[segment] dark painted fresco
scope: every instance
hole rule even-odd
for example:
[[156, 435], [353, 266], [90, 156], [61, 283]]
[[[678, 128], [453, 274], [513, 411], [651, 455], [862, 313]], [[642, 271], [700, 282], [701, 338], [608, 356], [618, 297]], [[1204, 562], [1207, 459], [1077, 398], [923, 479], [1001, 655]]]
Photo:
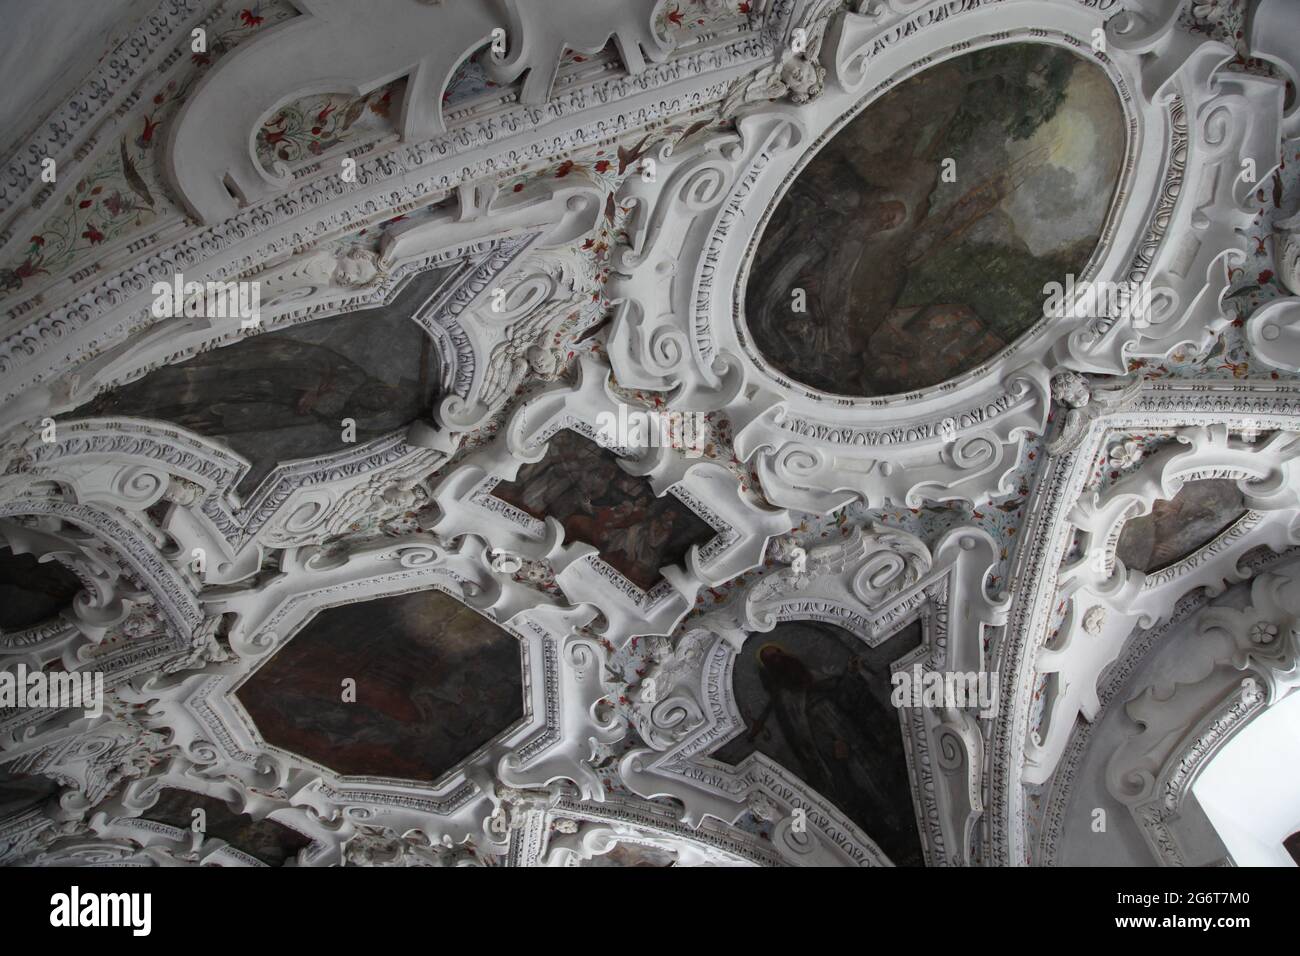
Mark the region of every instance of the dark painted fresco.
[[1283, 842], [1284, 847], [1298, 867], [1300, 864], [1300, 830], [1287, 837]]
[[422, 274], [411, 281], [390, 305], [253, 336], [230, 346], [205, 352], [181, 363], [157, 369], [137, 381], [101, 394], [66, 417], [127, 416], [165, 420], [224, 442], [250, 462], [250, 469], [238, 487], [246, 498], [277, 463], [339, 451], [347, 446], [342, 439], [342, 419], [355, 419], [357, 444], [380, 437], [430, 413], [438, 384], [438, 363], [432, 341], [410, 316], [446, 278], [445, 270]]
[[57, 560], [41, 561], [31, 554], [16, 554], [7, 547], [0, 551], [0, 631], [16, 631], [39, 624], [59, 613], [71, 609], [74, 597], [83, 587], [76, 575]]
[[61, 790], [60, 786], [52, 779], [39, 774], [25, 774], [11, 771], [7, 766], [0, 765], [0, 821], [27, 811], [49, 799]]
[[708, 542], [717, 532], [673, 495], [655, 496], [648, 480], [623, 472], [614, 453], [566, 428], [552, 437], [547, 454], [541, 461], [521, 467], [515, 481], [498, 483], [492, 494], [537, 518], [554, 517], [565, 527], [566, 540], [579, 540], [597, 548], [603, 560], [644, 591], [650, 590], [660, 578], [659, 568], [683, 561], [691, 546]]
[[[268, 743], [309, 758], [345, 775], [377, 775], [431, 781], [523, 717], [520, 647], [518, 640], [440, 590], [428, 590], [330, 608], [319, 613], [235, 693]], [[355, 702], [343, 702], [343, 679], [356, 680]]]
[[[1082, 272], [1098, 241], [1123, 161], [1126, 125], [1115, 89], [1100, 69], [1059, 48], [1038, 44], [1014, 44], [959, 56], [905, 80], [847, 123], [798, 174], [762, 234], [747, 280], [744, 316], [756, 347], [772, 365], [802, 384], [829, 392], [860, 396], [896, 394], [940, 383], [995, 356], [1043, 316], [1043, 284]], [[806, 292], [806, 313], [795, 312], [792, 289]], [[943, 182], [943, 160], [955, 160], [955, 181]]]
[[619, 842], [608, 853], [594, 856], [577, 864], [581, 867], [626, 867], [663, 868], [676, 866], [676, 854], [671, 851], [639, 844]]
[[165, 788], [154, 806], [142, 814], [143, 818], [190, 831], [194, 821], [192, 811], [197, 808], [205, 812], [205, 832], [208, 839], [219, 839], [271, 866], [280, 866], [312, 842], [309, 837], [292, 828], [268, 819], [255, 821], [249, 816], [233, 812], [225, 802], [209, 796], [174, 788]]
[[921, 644], [922, 635], [919, 621], [873, 648], [836, 625], [809, 621], [780, 622], [771, 632], [750, 635], [737, 659], [733, 671], [733, 690], [747, 729], [711, 756], [734, 766], [757, 750], [794, 773], [853, 820], [896, 865], [923, 865], [898, 710], [891, 703], [890, 665]]
[[1125, 523], [1117, 545], [1116, 556], [1128, 568], [1150, 573], [1175, 563], [1211, 541], [1238, 520], [1247, 509], [1244, 498], [1235, 479], [1206, 479], [1187, 482], [1172, 500], [1156, 500], [1150, 514], [1129, 520]]

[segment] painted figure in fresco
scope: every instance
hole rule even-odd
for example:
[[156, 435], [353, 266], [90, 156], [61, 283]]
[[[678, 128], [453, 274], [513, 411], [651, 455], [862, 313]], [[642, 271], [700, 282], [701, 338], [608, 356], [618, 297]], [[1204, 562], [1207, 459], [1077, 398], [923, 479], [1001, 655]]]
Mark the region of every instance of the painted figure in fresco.
[[1172, 500], [1156, 500], [1150, 514], [1126, 521], [1117, 544], [1116, 555], [1127, 568], [1150, 572], [1169, 566], [1213, 539], [1237, 521], [1246, 510], [1245, 499], [1236, 481], [1229, 479], [1205, 479], [1187, 482]]

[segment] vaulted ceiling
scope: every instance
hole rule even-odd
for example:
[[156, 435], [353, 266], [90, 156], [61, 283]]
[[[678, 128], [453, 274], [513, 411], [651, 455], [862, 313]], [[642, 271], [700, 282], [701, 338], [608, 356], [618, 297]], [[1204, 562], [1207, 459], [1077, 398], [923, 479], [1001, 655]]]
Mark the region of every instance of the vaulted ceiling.
[[[1300, 643], [1300, 164], [1300, 8], [1283, 0], [575, 0], [123, 2], [84, 17], [61, 3], [15, 19], [5, 55], [6, 174], [0, 181], [0, 675], [0, 862], [18, 865], [835, 865], [1214, 864], [1241, 852], [1195, 800], [1197, 782], [1222, 748], [1295, 689]], [[25, 693], [81, 677], [103, 681], [95, 703]], [[52, 32], [74, 50], [60, 74], [33, 65]], [[1124, 821], [1093, 841], [1097, 810]], [[1276, 821], [1278, 854], [1300, 821]]]

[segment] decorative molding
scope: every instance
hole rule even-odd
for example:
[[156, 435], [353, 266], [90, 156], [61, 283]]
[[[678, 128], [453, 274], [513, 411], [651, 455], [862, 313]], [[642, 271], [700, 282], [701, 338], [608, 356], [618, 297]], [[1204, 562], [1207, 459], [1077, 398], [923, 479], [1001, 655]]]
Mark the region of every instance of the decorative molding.
[[[635, 715], [639, 733], [649, 746], [631, 750], [621, 759], [620, 775], [629, 787], [647, 798], [670, 797], [685, 805], [685, 819], [696, 826], [709, 815], [729, 823], [759, 805], [779, 824], [772, 840], [785, 861], [798, 865], [880, 865], [888, 862], [870, 838], [797, 777], [759, 753], [733, 768], [706, 756], [745, 728], [730, 686], [734, 660], [749, 634], [771, 630], [780, 620], [828, 620], [874, 646], [920, 616], [926, 635], [921, 649], [896, 663], [894, 668], [976, 672], [984, 669], [984, 630], [1004, 621], [1007, 602], [988, 598], [984, 582], [996, 555], [992, 540], [975, 528], [957, 528], [945, 535], [931, 553], [919, 539], [898, 530], [879, 527], [854, 533], [845, 543], [812, 549], [803, 570], [794, 567], [766, 572], [723, 606], [692, 621], [671, 646], [663, 645], [642, 682]], [[969, 864], [972, 829], [982, 810], [983, 739], [971, 709], [900, 708], [900, 729], [905, 736], [918, 807], [918, 823], [928, 863]], [[809, 828], [806, 836], [790, 830], [790, 812], [805, 809]], [[959, 619], [949, 612], [961, 606]]]
[[[1035, 488], [1023, 525], [1023, 540], [1011, 578], [1023, 582], [1015, 592], [1008, 622], [996, 650], [1003, 680], [1000, 711], [990, 739], [988, 852], [992, 863], [1013, 864], [1027, 861], [1024, 784], [1049, 778], [1067, 744], [1077, 713], [1087, 718], [1097, 712], [1097, 681], [1141, 617], [1149, 627], [1171, 612], [1181, 596], [1196, 587], [1222, 588], [1224, 580], [1239, 580], [1245, 571], [1240, 558], [1262, 544], [1279, 551], [1292, 547], [1292, 437], [1285, 433], [1300, 421], [1300, 390], [1292, 382], [1164, 380], [1148, 381], [1129, 405], [1096, 417], [1076, 447], [1048, 460]], [[1250, 509], [1261, 514], [1216, 539], [1145, 588], [1145, 577], [1108, 558], [1094, 563], [1066, 560], [1081, 520], [1107, 555], [1113, 553], [1117, 524], [1175, 491], [1184, 481], [1209, 475], [1222, 466], [1241, 480]], [[1185, 438], [1147, 461], [1141, 471], [1116, 483], [1094, 504], [1077, 509], [1110, 436], [1153, 432], [1179, 434]], [[1059, 677], [1044, 704], [1047, 732], [1034, 744], [1033, 714], [1044, 666], [1066, 678], [1064, 692]], [[1083, 631], [1083, 614], [1095, 604], [1107, 608], [1101, 637]], [[1263, 437], [1273, 430], [1283, 433], [1256, 445], [1229, 436], [1251, 431]], [[1046, 645], [1060, 622], [1060, 638]], [[1128, 601], [1138, 602], [1138, 613], [1130, 614]], [[1247, 479], [1271, 474], [1269, 481]]]
[[1289, 575], [1266, 572], [1253, 579], [1250, 606], [1242, 610], [1210, 606], [1199, 614], [1197, 639], [1186, 651], [1204, 662], [1206, 677], [1197, 683], [1175, 685], [1172, 689], [1148, 687], [1128, 701], [1124, 710], [1140, 729], [1120, 746], [1107, 765], [1106, 781], [1109, 792], [1129, 807], [1157, 861], [1166, 866], [1212, 862], [1196, 858], [1195, 841], [1183, 831], [1189, 817], [1204, 813], [1189, 806], [1192, 785], [1211, 758], [1250, 721], [1300, 685], [1300, 646], [1297, 642], [1295, 583]]
[[[1180, 596], [1199, 587], [1214, 595], [1247, 575], [1231, 558], [1263, 544], [1277, 552], [1299, 543], [1300, 472], [1297, 468], [1300, 434], [1280, 431], [1255, 443], [1229, 438], [1228, 424], [1180, 428], [1173, 433], [1177, 440], [1152, 452], [1143, 466], [1101, 492], [1082, 498], [1062, 517], [1077, 536], [1081, 555], [1063, 565], [1057, 576], [1059, 599], [1066, 609], [1055, 638], [1038, 653], [1038, 675], [1058, 677], [1043, 695], [1044, 714], [1037, 738], [1026, 745], [1023, 779], [1029, 784], [1042, 784], [1056, 767], [1077, 715], [1092, 721], [1098, 712], [1097, 684], [1103, 671], [1115, 660], [1133, 627], [1150, 628], [1171, 611]], [[1250, 510], [1222, 534], [1171, 566], [1149, 575], [1123, 566], [1114, 553], [1125, 521], [1149, 513], [1157, 500], [1172, 500], [1185, 482], [1209, 478], [1236, 479]]]
[[502, 435], [475, 457], [447, 474], [431, 494], [442, 513], [432, 530], [448, 540], [472, 533], [484, 537], [491, 547], [535, 561], [545, 561], [555, 569], [555, 581], [573, 604], [588, 604], [599, 609], [605, 620], [599, 632], [618, 647], [635, 635], [669, 635], [694, 604], [699, 589], [722, 583], [761, 564], [767, 539], [790, 528], [790, 517], [786, 511], [759, 507], [740, 493], [729, 471], [712, 461], [690, 458], [673, 447], [613, 448], [626, 472], [646, 477], [656, 495], [674, 494], [718, 533], [708, 545], [691, 547], [683, 566], [664, 568], [664, 579], [647, 594], [600, 559], [591, 544], [565, 542], [564, 528], [555, 520], [538, 521], [489, 494], [497, 482], [514, 480], [521, 465], [544, 458], [550, 438], [566, 427], [603, 446], [608, 441], [596, 425], [604, 413], [617, 419], [621, 400], [611, 389], [608, 368], [590, 354], [579, 359], [577, 382], [573, 386], [559, 385], [529, 398], [512, 412]]

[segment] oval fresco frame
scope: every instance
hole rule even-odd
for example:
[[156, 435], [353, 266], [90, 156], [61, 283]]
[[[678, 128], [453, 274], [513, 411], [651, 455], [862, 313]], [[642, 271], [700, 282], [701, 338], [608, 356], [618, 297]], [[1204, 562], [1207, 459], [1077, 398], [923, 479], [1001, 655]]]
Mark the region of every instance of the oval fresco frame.
[[[619, 192], [619, 202], [632, 208], [627, 239], [614, 250], [610, 286], [616, 305], [609, 351], [616, 378], [624, 386], [664, 391], [671, 408], [721, 410], [734, 423], [736, 455], [754, 466], [767, 496], [777, 506], [825, 514], [860, 499], [869, 507], [959, 500], [978, 505], [1012, 490], [1006, 484], [1029, 439], [1046, 431], [1053, 375], [1065, 370], [1122, 376], [1133, 357], [1164, 354], [1184, 343], [1198, 345], [1230, 322], [1218, 304], [1227, 284], [1222, 262], [1244, 255], [1239, 229], [1249, 222], [1248, 189], [1232, 173], [1243, 155], [1260, 155], [1259, 168], [1267, 167], [1268, 132], [1245, 114], [1281, 92], [1274, 79], [1215, 72], [1234, 55], [1226, 45], [1210, 40], [1170, 54], [1176, 65], [1156, 65], [1142, 56], [1167, 39], [1168, 27], [1100, 0], [1067, 4], [1029, 0], [1011, 8], [941, 2], [888, 22], [841, 11], [830, 16], [820, 51], [808, 51], [829, 63], [826, 91], [804, 103], [766, 102], [742, 109], [732, 130], [717, 130], [655, 154], [655, 177], [632, 177]], [[1105, 52], [1089, 56], [1114, 82], [1130, 124], [1125, 165], [1089, 272], [1094, 281], [1150, 281], [1156, 306], [1147, 321], [1082, 317], [1040, 322], [994, 359], [938, 386], [893, 396], [856, 399], [814, 393], [772, 372], [740, 338], [738, 300], [755, 239], [788, 181], [824, 137], [899, 81], [941, 59], [974, 49], [1031, 40], [1089, 52], [1096, 36], [1105, 36]], [[1165, 237], [1191, 233], [1196, 242], [1168, 243]], [[744, 211], [761, 205], [766, 212], [751, 223]], [[680, 263], [699, 263], [688, 275]], [[788, 22], [785, 44], [797, 28]]]
[[1038, 44], [1063, 49], [1082, 61], [1098, 68], [1114, 88], [1126, 130], [1123, 157], [1112, 194], [1103, 217], [1097, 242], [1076, 279], [1080, 287], [1097, 279], [1114, 246], [1118, 219], [1133, 192], [1132, 185], [1135, 164], [1136, 134], [1139, 120], [1131, 90], [1111, 59], [1103, 54], [1088, 56], [1068, 34], [1028, 29], [995, 38], [985, 37], [983, 42], [962, 41], [913, 63], [875, 85], [870, 91], [834, 119], [786, 172], [747, 243], [744, 258], [736, 276], [732, 312], [735, 336], [746, 356], [764, 375], [784, 385], [791, 393], [818, 402], [864, 408], [896, 406], [961, 389], [965, 384], [1007, 361], [1018, 352], [1033, 353], [1037, 338], [1045, 336], [1052, 319], [1042, 316], [992, 357], [934, 385], [874, 396], [857, 396], [827, 391], [797, 381], [776, 367], [756, 346], [744, 315], [745, 295], [751, 268], [769, 222], [796, 180], [831, 141], [888, 94], [910, 80], [943, 63], [976, 52], [1002, 46]]

